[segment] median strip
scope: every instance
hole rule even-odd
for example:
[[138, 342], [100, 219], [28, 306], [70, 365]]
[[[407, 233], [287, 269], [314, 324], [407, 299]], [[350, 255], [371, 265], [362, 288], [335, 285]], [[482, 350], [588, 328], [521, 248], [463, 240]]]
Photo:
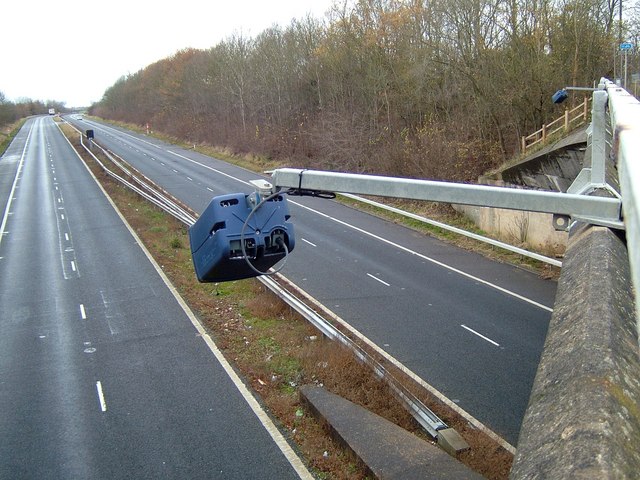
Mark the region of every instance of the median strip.
[[[415, 422], [393, 397], [386, 385], [348, 352], [327, 340], [258, 282], [250, 280], [220, 284], [198, 284], [194, 276], [185, 227], [123, 187], [115, 184], [99, 169], [93, 167], [94, 173], [180, 293], [194, 310], [226, 357], [242, 373], [247, 383], [259, 396], [304, 455], [308, 465], [321, 477], [348, 478], [366, 475], [355, 459], [345, 454], [341, 446], [328, 439], [321, 425], [308, 415], [298, 396], [298, 386], [305, 384], [323, 386], [330, 391], [381, 415], [417, 435], [423, 435]], [[459, 459], [488, 478], [507, 479], [512, 455], [462, 418], [447, 418], [450, 412], [440, 404], [438, 413], [451, 425], [463, 432], [472, 449], [458, 455]], [[413, 386], [421, 398], [428, 397]]]

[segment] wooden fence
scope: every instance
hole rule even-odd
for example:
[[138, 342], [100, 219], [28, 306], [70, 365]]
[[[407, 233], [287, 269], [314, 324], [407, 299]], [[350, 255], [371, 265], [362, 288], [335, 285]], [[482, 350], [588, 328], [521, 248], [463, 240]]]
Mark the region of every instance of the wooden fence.
[[543, 145], [551, 137], [555, 134], [561, 131], [568, 132], [574, 128], [587, 122], [589, 117], [591, 97], [587, 96], [581, 104], [570, 110], [566, 109], [563, 115], [550, 123], [542, 126], [542, 128], [527, 136], [521, 137], [521, 153], [525, 153], [537, 144]]

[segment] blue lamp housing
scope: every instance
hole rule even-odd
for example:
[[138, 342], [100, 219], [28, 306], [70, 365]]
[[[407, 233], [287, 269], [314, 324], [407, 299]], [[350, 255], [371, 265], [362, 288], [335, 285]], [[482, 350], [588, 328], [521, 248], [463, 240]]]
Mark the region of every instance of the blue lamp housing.
[[554, 104], [559, 104], [563, 102], [568, 98], [568, 94], [566, 89], [562, 89], [555, 92], [552, 96], [552, 100]]
[[[254, 211], [256, 201], [249, 195], [238, 193], [214, 197], [197, 221], [189, 230], [190, 245], [196, 274], [199, 282], [222, 282], [254, 277], [259, 274], [256, 270], [266, 273], [268, 269], [284, 258], [295, 246], [294, 225], [289, 221], [290, 215], [285, 195], [272, 196]], [[241, 243], [241, 236], [244, 243], [244, 254]], [[252, 268], [247, 262], [247, 258], [251, 262]]]

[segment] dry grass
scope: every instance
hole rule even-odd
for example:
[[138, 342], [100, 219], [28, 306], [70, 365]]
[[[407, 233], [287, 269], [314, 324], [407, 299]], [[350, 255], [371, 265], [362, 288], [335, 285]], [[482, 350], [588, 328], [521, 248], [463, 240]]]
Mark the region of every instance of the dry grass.
[[[298, 386], [306, 384], [319, 385], [376, 413], [420, 436], [425, 437], [414, 420], [395, 399], [386, 386], [368, 368], [357, 362], [349, 352], [321, 336], [314, 328], [255, 280], [248, 280], [218, 284], [199, 284], [193, 272], [186, 227], [111, 180], [89, 161], [91, 168], [149, 250], [212, 336], [227, 358], [238, 370], [295, 445], [309, 467], [318, 478], [337, 479], [362, 479], [367, 477], [367, 470], [341, 445], [330, 437], [322, 423], [315, 420], [299, 401]], [[420, 388], [405, 379], [408, 386], [446, 422], [460, 432], [471, 446], [471, 450], [461, 455], [459, 459], [488, 478], [499, 480], [507, 478], [512, 458], [510, 454]]]

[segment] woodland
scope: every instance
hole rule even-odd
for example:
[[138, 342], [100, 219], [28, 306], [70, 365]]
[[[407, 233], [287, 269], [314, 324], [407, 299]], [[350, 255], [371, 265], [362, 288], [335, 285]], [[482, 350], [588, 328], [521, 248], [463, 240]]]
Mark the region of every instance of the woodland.
[[[603, 76], [610, 78], [620, 74], [618, 43], [633, 34], [633, 21], [618, 16], [622, 0], [361, 0], [337, 2], [324, 18], [301, 18], [286, 26], [275, 25], [252, 38], [238, 33], [207, 50], [185, 49], [118, 80], [89, 112], [107, 119], [134, 123], [194, 143], [205, 143], [243, 153], [258, 154], [290, 166], [472, 182], [480, 174], [518, 153], [519, 138], [562, 114], [566, 105], [553, 105], [550, 95], [563, 86], [592, 86]], [[581, 103], [584, 95], [572, 93], [568, 102]]]

